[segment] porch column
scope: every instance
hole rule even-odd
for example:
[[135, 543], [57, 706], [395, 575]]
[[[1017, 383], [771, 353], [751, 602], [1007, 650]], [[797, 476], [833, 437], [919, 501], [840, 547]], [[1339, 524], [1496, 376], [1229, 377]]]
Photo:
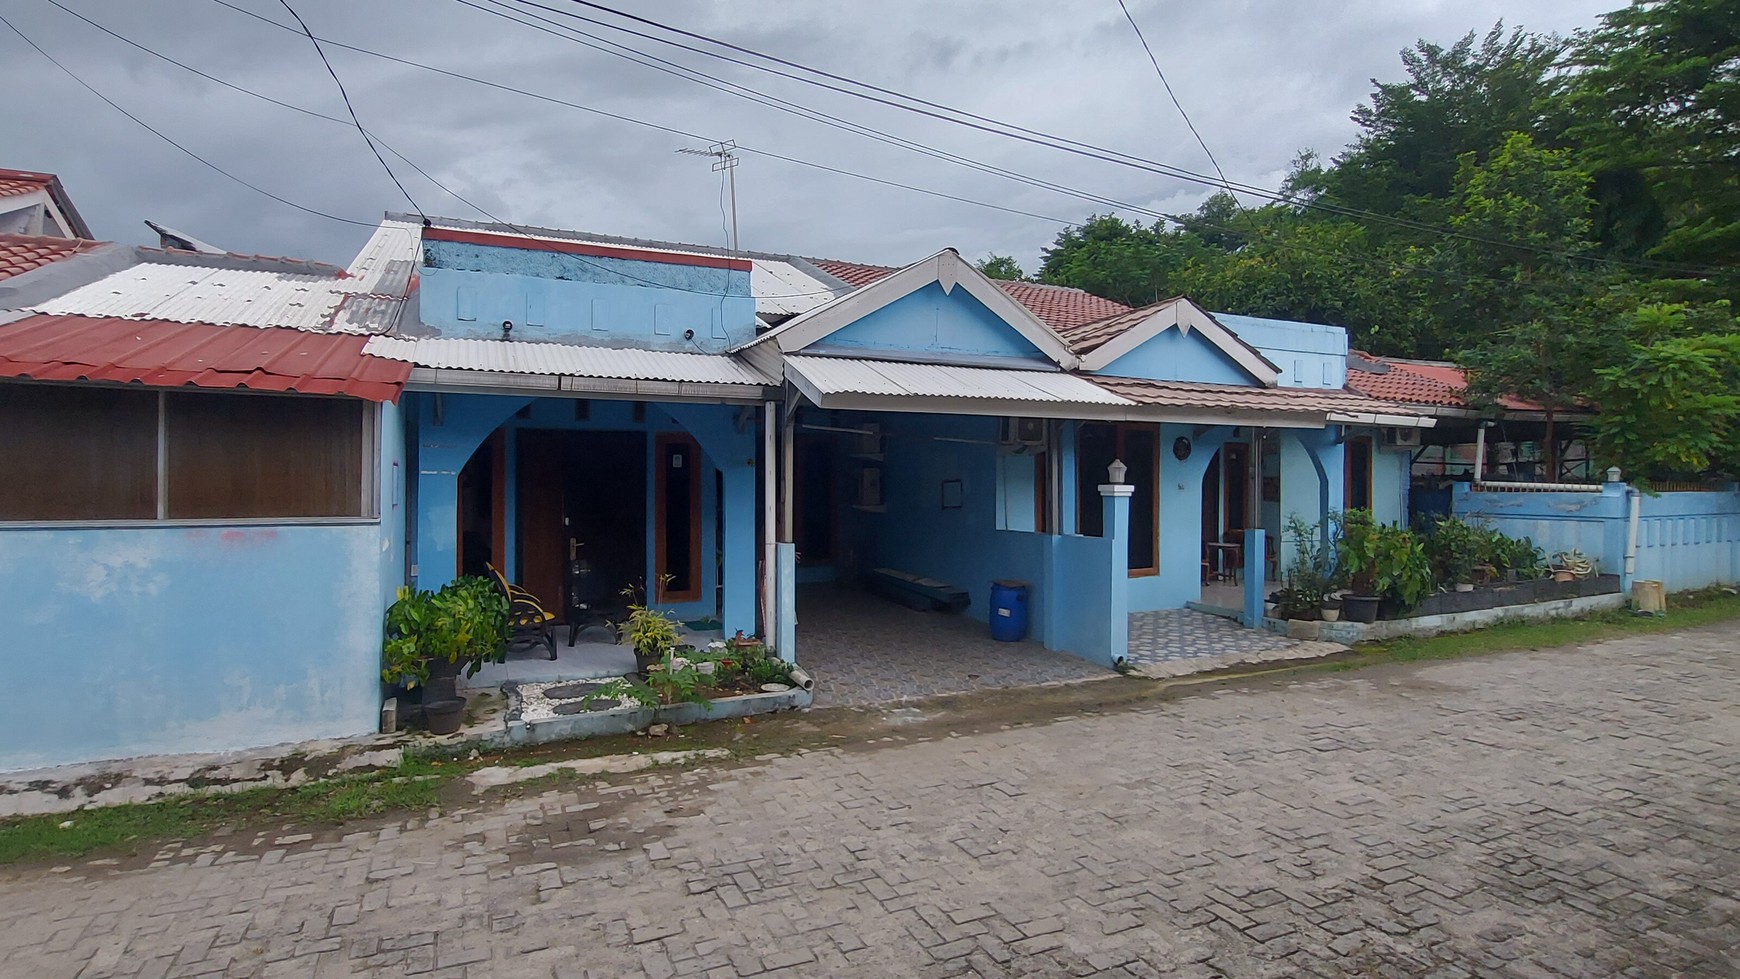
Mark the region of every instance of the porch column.
[[756, 523], [755, 472], [753, 461], [730, 460], [720, 471], [723, 479], [723, 565], [721, 570], [723, 631], [729, 636], [740, 630], [747, 635], [756, 635], [755, 580], [756, 556], [755, 527]]
[[[1108, 600], [1108, 636], [1107, 661], [1109, 665], [1128, 655], [1129, 567], [1130, 505], [1135, 486], [1122, 482], [1099, 485], [1098, 490], [1102, 497], [1104, 538], [1110, 547], [1107, 588]], [[1122, 464], [1115, 462], [1113, 468], [1120, 468]]]
[[1244, 558], [1243, 583], [1244, 624], [1251, 628], [1262, 628], [1262, 609], [1265, 597], [1266, 533], [1260, 526], [1244, 530], [1243, 554]]

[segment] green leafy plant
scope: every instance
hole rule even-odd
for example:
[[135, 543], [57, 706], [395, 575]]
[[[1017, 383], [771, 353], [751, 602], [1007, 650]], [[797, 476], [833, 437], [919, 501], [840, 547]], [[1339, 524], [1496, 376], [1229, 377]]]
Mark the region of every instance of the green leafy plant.
[[437, 661], [463, 665], [469, 677], [476, 674], [485, 662], [502, 662], [509, 636], [508, 601], [488, 578], [472, 576], [456, 579], [434, 592], [401, 587], [386, 614], [386, 637], [383, 647], [382, 682], [417, 686], [428, 683], [431, 664]]
[[[1336, 551], [1333, 545], [1325, 543], [1324, 524], [1306, 521], [1297, 514], [1291, 514], [1283, 524], [1283, 537], [1292, 544], [1292, 554], [1284, 574], [1285, 587], [1270, 596], [1282, 618], [1315, 619], [1333, 589], [1335, 579]], [[1333, 521], [1329, 534], [1334, 535]]]
[[666, 653], [662, 661], [648, 670], [646, 684], [657, 696], [659, 703], [666, 705], [685, 702], [707, 705], [711, 702], [699, 691], [712, 677], [698, 669], [698, 663], [672, 649]]
[[1492, 548], [1485, 532], [1453, 516], [1445, 516], [1436, 521], [1425, 541], [1426, 553], [1433, 572], [1439, 581], [1446, 583], [1465, 583], [1474, 581], [1474, 571]]
[[658, 694], [646, 684], [632, 678], [620, 677], [602, 684], [591, 695], [591, 700], [628, 700], [643, 708], [652, 708], [660, 705]]
[[1433, 589], [1432, 568], [1421, 540], [1411, 530], [1376, 523], [1368, 510], [1351, 510], [1340, 516], [1341, 533], [1337, 545], [1340, 564], [1339, 575], [1352, 594], [1387, 598], [1405, 607], [1413, 607]]
[[790, 665], [775, 657], [764, 655], [747, 663], [743, 672], [743, 679], [749, 685], [757, 689], [762, 685], [768, 683], [790, 683], [789, 675]]

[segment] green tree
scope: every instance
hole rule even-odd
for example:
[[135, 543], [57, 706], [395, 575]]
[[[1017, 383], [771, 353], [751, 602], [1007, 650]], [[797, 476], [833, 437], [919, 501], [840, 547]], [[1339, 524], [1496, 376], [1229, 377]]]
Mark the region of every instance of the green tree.
[[1152, 227], [1126, 222], [1114, 215], [1093, 215], [1080, 226], [1072, 226], [1059, 233], [1051, 247], [1044, 250], [1038, 278], [1043, 283], [1071, 286], [1132, 306], [1143, 306], [1176, 294], [1170, 283], [1172, 275], [1193, 257], [1211, 250], [1193, 236], [1168, 232], [1158, 222]]
[[[1635, 482], [1712, 474], [1740, 476], [1740, 333], [1734, 320], [1728, 319], [1725, 332], [1703, 332], [1695, 321], [1701, 312], [1677, 305], [1645, 305], [1634, 312], [1626, 356], [1597, 370], [1590, 400], [1600, 408], [1593, 424], [1593, 448], [1605, 464], [1620, 466]], [[1727, 319], [1725, 306], [1716, 314]]]
[[1014, 257], [992, 253], [975, 264], [977, 269], [990, 278], [1004, 280], [1026, 280], [1026, 274]]
[[1616, 252], [1699, 266], [1740, 264], [1740, 89], [1740, 7], [1731, 0], [1642, 0], [1603, 16], [1599, 27], [1576, 35], [1567, 59], [1573, 71], [1555, 108], [1564, 115], [1568, 139], [1598, 178], [1603, 242]]

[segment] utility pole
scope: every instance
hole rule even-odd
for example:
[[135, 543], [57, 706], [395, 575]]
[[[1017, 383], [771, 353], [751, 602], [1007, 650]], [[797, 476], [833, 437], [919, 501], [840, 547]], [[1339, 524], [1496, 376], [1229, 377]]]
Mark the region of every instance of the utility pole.
[[729, 185], [731, 232], [731, 248], [734, 252], [740, 250], [738, 236], [737, 207], [735, 193], [735, 172], [739, 159], [735, 154], [735, 140], [728, 140], [710, 145], [706, 150], [687, 148], [676, 151], [685, 154], [715, 158], [711, 168], [713, 172], [724, 171]]

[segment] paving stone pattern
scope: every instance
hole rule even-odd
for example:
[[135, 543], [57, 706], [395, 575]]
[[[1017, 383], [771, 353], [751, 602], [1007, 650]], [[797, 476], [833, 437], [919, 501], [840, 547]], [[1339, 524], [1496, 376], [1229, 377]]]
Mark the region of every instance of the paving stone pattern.
[[1129, 659], [1133, 664], [1166, 663], [1206, 656], [1245, 655], [1281, 650], [1298, 645], [1298, 641], [1264, 630], [1246, 628], [1227, 618], [1186, 609], [1134, 613], [1129, 616]]
[[867, 705], [969, 691], [1111, 677], [1113, 672], [1069, 654], [1050, 651], [1035, 641], [1012, 643], [990, 639], [988, 622], [978, 616], [913, 610], [862, 592], [819, 586], [801, 594], [798, 612], [799, 663], [816, 678], [815, 707]]
[[1563, 650], [1399, 666], [1221, 689], [1130, 710], [971, 735], [815, 752], [733, 768], [632, 776], [340, 835], [284, 835], [165, 847], [145, 869], [85, 864], [62, 869], [0, 870], [0, 973], [26, 977], [301, 976], [575, 977], [917, 976], [1733, 976], [1740, 961], [1740, 640], [1712, 630]]

